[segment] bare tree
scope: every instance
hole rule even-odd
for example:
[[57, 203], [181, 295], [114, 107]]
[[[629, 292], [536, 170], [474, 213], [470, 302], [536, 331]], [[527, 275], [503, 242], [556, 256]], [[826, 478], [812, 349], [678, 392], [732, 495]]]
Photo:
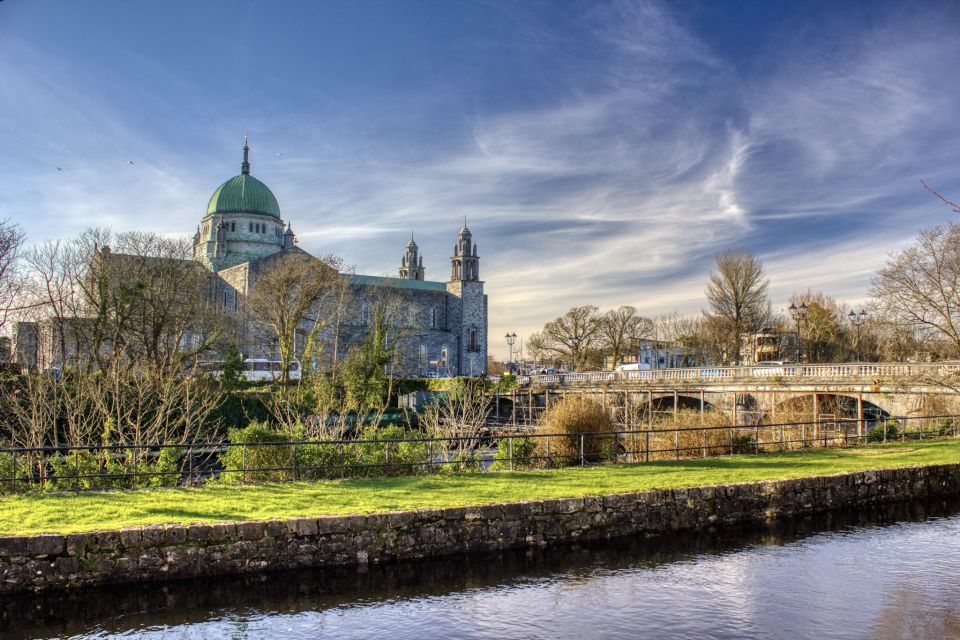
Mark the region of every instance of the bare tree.
[[458, 378], [459, 384], [436, 402], [429, 404], [420, 418], [420, 423], [430, 438], [446, 438], [442, 444], [445, 461], [466, 464], [470, 456], [475, 453], [487, 431], [486, 422], [492, 408], [493, 396], [486, 390], [483, 380], [475, 378]]
[[607, 311], [599, 317], [598, 333], [610, 357], [612, 370], [617, 367], [629, 348], [635, 348], [639, 339], [650, 334], [652, 330], [652, 321], [639, 315], [633, 306], [622, 306], [617, 309]]
[[5, 325], [10, 314], [16, 312], [24, 307], [25, 302], [22, 298], [23, 280], [20, 273], [21, 259], [21, 251], [25, 236], [22, 230], [18, 225], [7, 220], [0, 220], [0, 329]]
[[915, 244], [891, 256], [883, 267], [879, 269], [872, 282], [871, 294], [877, 301], [879, 310], [887, 320], [919, 330], [929, 332], [931, 338], [945, 339], [951, 346], [951, 356], [960, 353], [960, 225], [950, 224], [923, 231], [918, 236]]
[[711, 310], [706, 315], [719, 321], [726, 326], [728, 336], [727, 361], [740, 362], [744, 335], [759, 331], [770, 316], [770, 303], [768, 295], [769, 280], [765, 277], [762, 264], [757, 256], [742, 250], [724, 252], [716, 257], [716, 271], [711, 273], [705, 293]]
[[797, 306], [805, 303], [809, 309], [802, 319], [802, 330], [803, 338], [801, 344], [807, 362], [835, 362], [844, 360], [854, 353], [855, 347], [851, 344], [846, 315], [848, 309], [829, 296], [820, 291], [808, 291], [804, 295], [791, 297], [791, 302]]
[[596, 307], [591, 305], [570, 308], [564, 315], [545, 324], [539, 335], [543, 342], [543, 348], [568, 361], [571, 367], [575, 370], [581, 367], [586, 361], [589, 348], [597, 341], [600, 324]]
[[281, 255], [253, 284], [246, 303], [254, 319], [269, 329], [277, 344], [280, 363], [282, 388], [286, 387], [292, 362], [305, 354], [311, 358], [319, 348], [318, 341], [321, 331], [338, 319], [344, 296], [344, 285], [338, 271], [340, 260], [330, 257], [319, 260], [305, 253]]

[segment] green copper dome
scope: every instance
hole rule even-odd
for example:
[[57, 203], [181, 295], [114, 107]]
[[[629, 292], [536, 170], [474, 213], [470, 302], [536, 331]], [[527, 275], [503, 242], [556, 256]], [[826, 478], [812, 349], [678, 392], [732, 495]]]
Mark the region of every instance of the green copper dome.
[[208, 205], [207, 214], [234, 213], [249, 213], [267, 215], [280, 218], [279, 206], [275, 196], [265, 184], [250, 175], [249, 148], [245, 136], [244, 147], [244, 157], [241, 166], [241, 174], [228, 180], [218, 187], [213, 194]]
[[249, 213], [269, 215], [280, 219], [280, 211], [276, 197], [265, 184], [248, 174], [241, 174], [228, 180], [215, 190], [208, 204], [207, 214], [224, 213]]

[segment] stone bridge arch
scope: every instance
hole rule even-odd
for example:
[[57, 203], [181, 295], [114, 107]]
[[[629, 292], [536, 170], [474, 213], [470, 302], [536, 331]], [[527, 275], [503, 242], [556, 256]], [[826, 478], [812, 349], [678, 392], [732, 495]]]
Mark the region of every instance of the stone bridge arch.
[[809, 392], [791, 396], [785, 399], [776, 399], [767, 408], [762, 421], [768, 424], [784, 422], [800, 422], [822, 420], [832, 417], [839, 419], [858, 419], [862, 407], [863, 418], [869, 423], [885, 420], [894, 415], [904, 415], [896, 411], [898, 407], [891, 397], [881, 394], [855, 394], [840, 392]]
[[652, 411], [654, 417], [672, 416], [675, 410], [691, 410], [700, 411], [701, 407], [705, 411], [710, 411], [716, 408], [715, 403], [710, 400], [709, 395], [703, 395], [696, 393], [679, 391], [675, 392], [653, 392], [649, 399], [643, 397], [643, 407]]

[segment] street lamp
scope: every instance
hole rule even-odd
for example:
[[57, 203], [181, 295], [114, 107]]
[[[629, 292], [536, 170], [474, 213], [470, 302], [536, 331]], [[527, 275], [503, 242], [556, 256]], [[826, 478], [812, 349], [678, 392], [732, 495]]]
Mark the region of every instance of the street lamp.
[[861, 327], [867, 316], [867, 312], [862, 309], [858, 312], [852, 309], [848, 315], [848, 318], [851, 323], [856, 329], [856, 340], [857, 360], [862, 362], [861, 341]]
[[[513, 346], [517, 338], [517, 334], [515, 333], [506, 333], [505, 338], [510, 350], [510, 354], [508, 364], [511, 364], [513, 359]], [[511, 369], [512, 372], [512, 366]]]
[[802, 318], [805, 317], [809, 309], [805, 302], [802, 302], [799, 307], [792, 302], [788, 308], [790, 315], [794, 318], [797, 327], [796, 332], [796, 356], [797, 364], [799, 364], [801, 359], [801, 340], [800, 327]]

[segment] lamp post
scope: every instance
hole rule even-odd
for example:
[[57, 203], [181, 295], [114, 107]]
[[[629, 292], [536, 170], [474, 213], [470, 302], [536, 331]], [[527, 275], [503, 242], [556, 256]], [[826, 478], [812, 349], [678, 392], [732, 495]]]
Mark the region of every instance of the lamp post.
[[799, 307], [792, 302], [788, 308], [789, 313], [794, 319], [796, 323], [796, 356], [797, 364], [799, 364], [801, 359], [801, 335], [800, 331], [801, 321], [810, 308], [803, 301]]
[[862, 362], [861, 341], [861, 327], [867, 316], [866, 310], [861, 309], [858, 313], [852, 309], [848, 315], [848, 318], [851, 323], [856, 329], [856, 342], [857, 360]]
[[[517, 338], [517, 334], [508, 332], [505, 336], [508, 345], [510, 350], [508, 364], [512, 364], [513, 356], [513, 346]], [[512, 372], [512, 365], [510, 369]]]

